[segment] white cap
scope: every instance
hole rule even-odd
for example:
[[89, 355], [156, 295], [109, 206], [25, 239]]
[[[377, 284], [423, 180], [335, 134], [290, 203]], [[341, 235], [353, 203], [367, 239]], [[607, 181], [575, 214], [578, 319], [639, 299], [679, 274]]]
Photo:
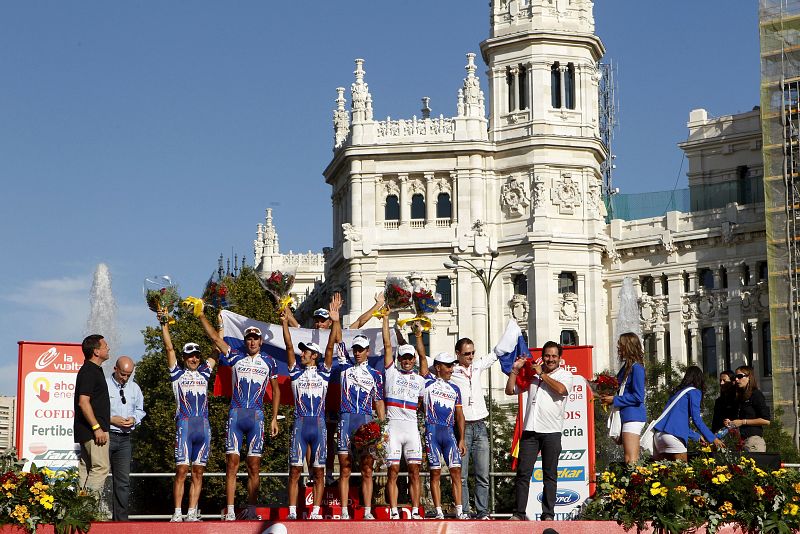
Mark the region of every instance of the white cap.
[[301, 342], [297, 346], [302, 350], [309, 350], [318, 354], [322, 354], [320, 348], [316, 343], [310, 342], [307, 343]]
[[404, 344], [399, 346], [398, 347], [398, 356], [410, 355], [416, 357], [416, 355], [415, 350], [413, 346], [409, 344]]
[[250, 326], [244, 330], [244, 334], [243, 337], [246, 338], [250, 335], [254, 334], [260, 337], [262, 336], [262, 332], [261, 331], [258, 327], [254, 326]]
[[354, 337], [351, 345], [355, 347], [357, 346], [361, 348], [368, 348], [370, 345], [369, 341], [367, 337], [362, 335], [358, 335]]
[[454, 364], [457, 360], [456, 356], [447, 352], [439, 352], [434, 358], [434, 364], [437, 363], [450, 364]]

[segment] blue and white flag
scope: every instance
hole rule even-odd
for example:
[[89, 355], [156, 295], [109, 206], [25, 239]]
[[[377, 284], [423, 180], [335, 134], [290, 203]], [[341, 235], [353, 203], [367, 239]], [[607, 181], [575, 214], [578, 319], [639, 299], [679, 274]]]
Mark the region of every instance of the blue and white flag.
[[494, 352], [497, 356], [500, 362], [502, 370], [505, 374], [510, 374], [514, 361], [519, 358], [529, 358], [531, 355], [526, 341], [519, 326], [516, 321], [510, 320], [500, 340], [494, 348]]

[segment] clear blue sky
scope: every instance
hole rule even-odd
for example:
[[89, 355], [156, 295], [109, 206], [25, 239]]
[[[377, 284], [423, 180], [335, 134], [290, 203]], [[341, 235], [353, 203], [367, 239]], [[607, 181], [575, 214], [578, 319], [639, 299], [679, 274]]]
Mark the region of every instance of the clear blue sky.
[[[6, 286], [0, 293], [0, 394], [15, 394], [17, 340], [81, 341], [87, 316], [89, 287], [96, 263], [106, 262], [112, 271], [122, 342], [114, 351], [139, 357], [143, 351], [140, 330], [155, 321], [141, 298], [142, 279], [151, 274], [170, 274], [182, 285], [182, 294], [197, 294], [216, 265], [218, 254], [244, 253], [252, 262], [252, 242], [266, 207], [273, 207], [283, 250], [319, 251], [331, 241], [330, 191], [320, 175], [331, 155], [335, 86], [350, 86], [355, 57], [363, 57], [377, 117], [408, 117], [419, 112], [421, 96], [430, 96], [434, 114], [453, 115], [467, 51], [479, 52], [479, 42], [488, 36], [487, 0], [295, 2], [236, 1], [64, 2], [54, 0], [0, 2], [0, 182], [3, 192], [0, 276]], [[614, 184], [627, 192], [671, 189], [678, 175], [682, 155], [675, 145], [685, 138], [689, 110], [704, 106], [713, 116], [749, 110], [758, 103], [758, 35], [756, 2], [740, 0], [604, 1], [594, 4], [597, 31], [618, 68], [620, 127], [613, 142], [618, 164]], [[686, 185], [685, 165], [678, 186]]]

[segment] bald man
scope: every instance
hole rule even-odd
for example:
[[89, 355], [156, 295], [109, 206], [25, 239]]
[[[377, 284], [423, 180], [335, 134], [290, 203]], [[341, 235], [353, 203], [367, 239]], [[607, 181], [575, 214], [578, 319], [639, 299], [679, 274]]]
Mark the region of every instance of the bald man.
[[107, 379], [108, 392], [111, 406], [110, 429], [110, 446], [109, 450], [113, 489], [112, 494], [112, 520], [117, 521], [128, 521], [128, 506], [130, 487], [130, 471], [132, 452], [131, 432], [139, 424], [146, 414], [143, 408], [143, 396], [140, 388], [135, 382], [131, 380], [135, 367], [133, 360], [126, 356], [120, 356], [117, 360], [113, 372]]

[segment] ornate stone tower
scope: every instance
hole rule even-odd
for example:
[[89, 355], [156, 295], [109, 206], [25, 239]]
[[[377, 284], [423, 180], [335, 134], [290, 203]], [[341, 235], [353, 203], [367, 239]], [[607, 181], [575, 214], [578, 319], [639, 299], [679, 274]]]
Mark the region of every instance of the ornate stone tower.
[[607, 328], [604, 313], [606, 301], [602, 283], [602, 250], [607, 238], [603, 237], [605, 208], [602, 202], [600, 164], [606, 156], [599, 132], [598, 105], [599, 61], [604, 52], [603, 44], [595, 34], [591, 0], [492, 0], [491, 5], [491, 37], [481, 43], [490, 89], [489, 137], [495, 146], [494, 174], [499, 182], [502, 231], [505, 240], [524, 241], [532, 248], [535, 261], [528, 274], [529, 326], [530, 344], [540, 346], [545, 340], [557, 338], [606, 348]]

